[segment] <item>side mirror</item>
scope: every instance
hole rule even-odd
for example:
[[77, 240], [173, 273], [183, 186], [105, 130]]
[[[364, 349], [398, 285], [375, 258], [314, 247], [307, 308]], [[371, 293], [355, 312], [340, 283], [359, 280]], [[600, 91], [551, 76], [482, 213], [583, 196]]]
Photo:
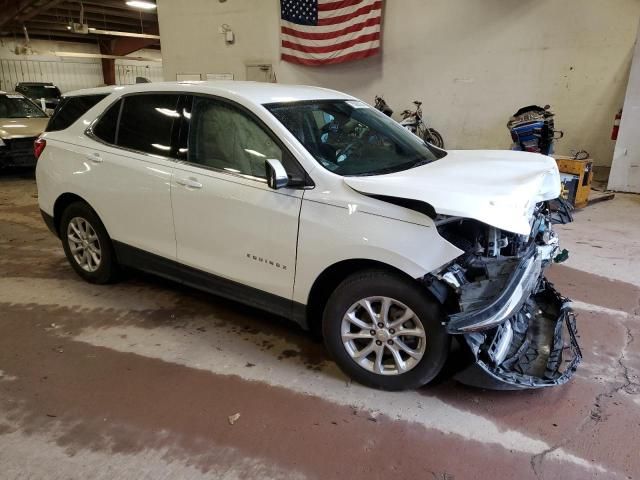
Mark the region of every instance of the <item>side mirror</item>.
[[288, 185], [289, 180], [288, 175], [285, 169], [280, 161], [276, 159], [266, 159], [265, 162], [265, 166], [267, 181], [269, 187], [276, 190], [284, 187]]

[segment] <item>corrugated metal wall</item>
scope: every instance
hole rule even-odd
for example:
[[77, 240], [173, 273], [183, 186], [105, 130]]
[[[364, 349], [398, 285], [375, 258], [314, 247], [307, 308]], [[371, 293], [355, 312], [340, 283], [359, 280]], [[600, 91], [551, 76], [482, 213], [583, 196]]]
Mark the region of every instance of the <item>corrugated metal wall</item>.
[[61, 61], [0, 59], [0, 89], [7, 91], [12, 91], [17, 83], [23, 81], [47, 81], [52, 82], [58, 86], [62, 92], [98, 86], [103, 83], [101, 63], [97, 62], [81, 62]]
[[116, 60], [116, 83], [120, 85], [134, 84], [136, 77], [144, 77], [148, 79], [152, 82], [159, 82], [163, 81], [163, 70], [161, 64], [141, 65], [137, 65], [129, 63], [125, 64], [120, 64]]
[[[28, 60], [0, 59], [0, 90], [12, 91], [17, 83], [23, 81], [46, 82], [52, 82], [58, 86], [62, 92], [95, 87], [103, 84], [102, 68], [100, 60], [82, 62], [51, 60]], [[122, 62], [116, 61], [116, 84], [134, 84], [136, 76], [142, 76], [154, 82], [163, 80], [162, 64], [135, 64], [130, 61]]]

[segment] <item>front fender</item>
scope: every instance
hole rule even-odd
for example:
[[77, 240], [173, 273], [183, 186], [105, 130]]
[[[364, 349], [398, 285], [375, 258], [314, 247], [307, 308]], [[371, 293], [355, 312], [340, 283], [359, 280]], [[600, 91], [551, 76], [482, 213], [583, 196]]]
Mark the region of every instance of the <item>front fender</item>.
[[387, 217], [360, 210], [317, 202], [305, 201], [301, 209], [296, 275], [294, 290], [294, 301], [306, 304], [311, 287], [320, 274], [329, 266], [345, 260], [358, 259], [377, 261], [393, 267], [414, 278], [419, 278], [451, 261], [464, 253], [441, 237], [433, 223], [428, 219], [419, 224]]

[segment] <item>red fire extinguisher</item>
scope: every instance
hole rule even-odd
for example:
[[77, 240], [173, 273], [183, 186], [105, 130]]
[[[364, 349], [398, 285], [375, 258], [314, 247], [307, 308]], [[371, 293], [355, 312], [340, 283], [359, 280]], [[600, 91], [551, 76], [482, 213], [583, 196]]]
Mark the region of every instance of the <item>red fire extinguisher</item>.
[[611, 139], [615, 141], [616, 140], [618, 139], [619, 130], [622, 116], [622, 108], [616, 115], [614, 120], [613, 131], [612, 129]]

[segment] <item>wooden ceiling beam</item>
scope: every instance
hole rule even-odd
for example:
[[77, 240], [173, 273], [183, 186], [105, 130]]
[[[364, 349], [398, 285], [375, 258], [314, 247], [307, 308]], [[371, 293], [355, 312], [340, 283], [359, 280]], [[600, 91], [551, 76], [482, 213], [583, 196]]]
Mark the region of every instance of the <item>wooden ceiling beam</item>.
[[23, 14], [29, 11], [38, 0], [15, 0], [4, 4], [2, 11], [0, 15], [0, 27], [1, 27], [17, 19], [19, 15]]
[[40, 0], [35, 2], [31, 9], [25, 12], [17, 17], [17, 21], [21, 22], [25, 22], [38, 15], [45, 12], [51, 8], [62, 2], [62, 0]]

